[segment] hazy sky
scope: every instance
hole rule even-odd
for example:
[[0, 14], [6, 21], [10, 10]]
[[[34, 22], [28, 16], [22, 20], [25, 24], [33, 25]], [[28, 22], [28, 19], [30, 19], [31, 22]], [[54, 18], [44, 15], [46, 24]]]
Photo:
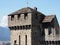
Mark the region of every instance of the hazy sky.
[[[52, 15], [52, 14], [56, 15], [59, 23], [60, 25], [60, 0], [28, 0], [29, 4], [28, 3], [28, 7], [34, 8], [34, 6], [38, 8], [38, 12], [39, 11], [46, 15]], [[13, 12], [22, 8], [26, 7], [26, 4], [27, 0], [0, 0], [0, 26], [7, 26], [7, 15]]]

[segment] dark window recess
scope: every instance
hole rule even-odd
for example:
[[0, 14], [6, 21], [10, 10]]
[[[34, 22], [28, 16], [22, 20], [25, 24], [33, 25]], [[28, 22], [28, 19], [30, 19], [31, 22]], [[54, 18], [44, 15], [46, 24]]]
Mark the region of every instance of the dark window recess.
[[29, 29], [31, 29], [31, 25], [29, 25]]
[[13, 26], [8, 28], [11, 30], [14, 30], [14, 27]]
[[27, 45], [27, 35], [25, 35], [25, 45]]
[[29, 25], [27, 25], [27, 29], [29, 29]]
[[16, 30], [16, 25], [14, 29]]
[[15, 45], [17, 45], [17, 41], [15, 39], [14, 44]]
[[48, 33], [49, 36], [51, 33], [51, 28], [49, 28]]
[[53, 45], [54, 43], [54, 41], [50, 41], [52, 42]]
[[18, 28], [19, 30], [19, 25]]
[[28, 27], [26, 24], [26, 31]]
[[8, 28], [11, 30], [11, 27]]
[[25, 29], [25, 26], [23, 26], [23, 29]]
[[18, 42], [16, 41], [15, 39], [14, 43]]
[[18, 14], [18, 21], [20, 17], [20, 14]]
[[19, 30], [19, 26], [17, 26], [18, 31]]
[[20, 29], [22, 29], [22, 26], [20, 26]]
[[14, 30], [20, 30], [27, 29], [25, 30], [30, 29], [31, 29], [31, 25], [25, 25], [23, 26], [15, 26], [9, 27], [9, 29]]
[[12, 27], [12, 30], [14, 30], [14, 27]]
[[21, 38], [19, 34], [19, 45], [20, 45], [20, 38]]
[[26, 19], [27, 15], [27, 13], [24, 14], [24, 19]]
[[26, 27], [25, 25], [26, 29], [31, 29], [31, 25], [26, 25]]
[[14, 15], [11, 16], [11, 21], [15, 20], [14, 19]]

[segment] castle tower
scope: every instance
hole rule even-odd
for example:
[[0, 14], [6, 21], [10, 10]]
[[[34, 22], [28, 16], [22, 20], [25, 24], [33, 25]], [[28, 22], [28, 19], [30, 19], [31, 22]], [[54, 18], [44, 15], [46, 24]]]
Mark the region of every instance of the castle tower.
[[[57, 42], [59, 39], [59, 27], [56, 16], [52, 15], [50, 16], [46, 16], [40, 12], [38, 10], [35, 6], [34, 9], [33, 9], [29, 7], [25, 7], [27, 8], [23, 8], [13, 13], [8, 15], [8, 25], [11, 31], [11, 45], [48, 45], [52, 44], [53, 45], [53, 43], [51, 42]], [[54, 37], [54, 38], [53, 39], [53, 37]], [[54, 40], [55, 40], [56, 41], [54, 41]], [[49, 43], [48, 44], [48, 42], [49, 42]], [[56, 43], [54, 43], [54, 44], [55, 44]]]
[[[40, 35], [39, 37], [40, 33], [39, 31], [41, 30], [39, 30], [40, 28], [41, 23], [40, 25], [41, 20], [45, 17], [44, 16], [43, 14], [38, 12], [36, 7], [34, 7], [34, 9], [27, 7], [28, 8], [23, 8], [13, 13], [8, 15], [8, 25], [11, 31], [11, 45], [16, 45], [14, 44], [21, 45], [39, 45], [39, 41]], [[41, 19], [40, 20], [40, 18], [41, 18]], [[42, 28], [42, 27], [41, 26], [41, 28]]]

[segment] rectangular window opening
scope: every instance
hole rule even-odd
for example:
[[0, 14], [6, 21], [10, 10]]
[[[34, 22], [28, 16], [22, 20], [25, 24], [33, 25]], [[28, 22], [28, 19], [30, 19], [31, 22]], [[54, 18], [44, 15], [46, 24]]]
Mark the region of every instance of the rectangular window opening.
[[51, 33], [51, 28], [47, 28], [50, 29], [48, 31], [48, 35], [52, 34]]
[[20, 14], [18, 14], [18, 21], [20, 18]]
[[11, 16], [11, 21], [15, 20], [14, 19], [14, 15]]
[[19, 45], [20, 45], [20, 40], [21, 36], [19, 34]]
[[25, 35], [25, 45], [27, 45], [27, 35]]
[[24, 19], [26, 19], [27, 15], [27, 13], [24, 14]]

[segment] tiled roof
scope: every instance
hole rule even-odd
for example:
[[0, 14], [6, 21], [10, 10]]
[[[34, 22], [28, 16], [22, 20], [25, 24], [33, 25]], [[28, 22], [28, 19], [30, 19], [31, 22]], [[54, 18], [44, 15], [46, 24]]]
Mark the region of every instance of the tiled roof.
[[45, 16], [45, 17], [42, 22], [44, 23], [49, 22], [51, 22], [55, 17], [55, 15], [51, 15], [49, 16]]
[[[35, 11], [35, 10], [29, 7], [24, 7], [26, 8], [23, 8], [14, 12], [8, 15], [16, 15], [17, 14], [26, 13]], [[37, 11], [38, 13], [43, 14], [41, 12]]]
[[25, 7], [27, 8], [23, 8], [10, 14], [8, 15], [13, 15], [23, 13], [32, 12], [33, 9], [29, 7]]

